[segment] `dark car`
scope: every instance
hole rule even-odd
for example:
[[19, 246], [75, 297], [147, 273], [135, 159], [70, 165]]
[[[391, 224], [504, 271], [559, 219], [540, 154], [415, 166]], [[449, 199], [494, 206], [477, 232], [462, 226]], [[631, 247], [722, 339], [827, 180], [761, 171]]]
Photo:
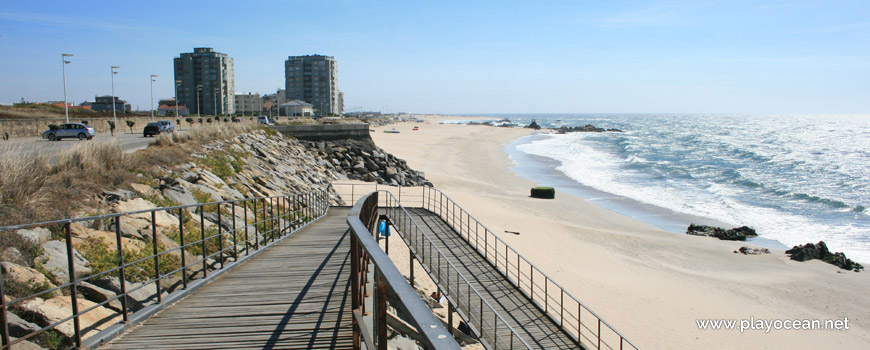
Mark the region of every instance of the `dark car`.
[[52, 141], [58, 141], [64, 138], [77, 138], [80, 140], [91, 140], [95, 135], [95, 129], [83, 123], [65, 123], [67, 124], [62, 124], [55, 128], [53, 127], [42, 134], [42, 138]]
[[153, 123], [148, 123], [145, 127], [143, 131], [143, 137], [147, 137], [157, 135], [161, 133], [162, 132], [160, 123], [158, 122], [151, 122]]

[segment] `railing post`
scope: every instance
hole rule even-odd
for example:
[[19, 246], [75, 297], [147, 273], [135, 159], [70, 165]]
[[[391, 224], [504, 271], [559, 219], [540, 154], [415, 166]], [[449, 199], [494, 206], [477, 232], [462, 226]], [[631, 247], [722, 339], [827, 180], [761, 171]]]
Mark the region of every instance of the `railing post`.
[[[360, 286], [361, 279], [359, 275], [360, 273], [360, 263], [359, 250], [357, 238], [354, 234], [350, 236], [351, 250], [351, 286], [352, 292], [351, 296], [352, 308], [352, 313], [361, 309]], [[351, 317], [353, 328], [353, 349], [360, 349], [360, 328], [356, 317]]]
[[564, 300], [564, 293], [565, 295], [564, 289], [560, 289], [560, 328], [563, 328], [564, 320], [564, 304], [563, 306]]
[[203, 273], [203, 278], [207, 277], [207, 257], [208, 255], [206, 245], [205, 230], [204, 223], [205, 205], [199, 206], [200, 212], [200, 224], [201, 232], [200, 239], [201, 253]]
[[[68, 268], [70, 284], [70, 296], [71, 300], [74, 325], [74, 335], [76, 347], [81, 349], [81, 339], [80, 320], [77, 299], [77, 280], [76, 275], [72, 240], [71, 229], [71, 225], [68, 221], [64, 226], [66, 240], [68, 263]], [[124, 321], [127, 321], [126, 308], [124, 311]], [[5, 344], [9, 345], [8, 336]], [[123, 264], [123, 259], [121, 259], [119, 263]], [[122, 288], [123, 286], [123, 276], [122, 278]], [[5, 317], [5, 308], [4, 311], [4, 319]]]
[[545, 274], [545, 289], [544, 287], [545, 294], [545, 298], [544, 302], [545, 306], [545, 314], [548, 313], [548, 297], [549, 299], [548, 290], [548, 283], [549, 279]]
[[250, 255], [249, 254], [249, 242], [248, 229], [249, 227], [247, 215], [247, 202], [248, 201], [244, 200], [242, 201], [243, 205], [243, 212], [244, 234], [244, 242], [245, 248], [244, 246], [246, 256]]
[[160, 282], [160, 265], [158, 251], [158, 245], [156, 227], [156, 210], [151, 212], [152, 239], [153, 253], [154, 257], [155, 271], [155, 286], [157, 295], [157, 299], [158, 303], [162, 303], [162, 296]]
[[232, 222], [233, 242], [233, 257], [237, 262], [239, 258], [238, 255], [238, 232], [236, 226], [236, 216], [235, 209], [236, 205], [235, 202], [232, 202], [231, 205]]
[[0, 269], [0, 320], [3, 324], [3, 326], [0, 330], [0, 341], [2, 341], [2, 345], [10, 346], [10, 338], [9, 333], [7, 316], [6, 312], [7, 308], [5, 296], [3, 288], [3, 278], [2, 269]]
[[602, 319], [598, 318], [598, 343], [597, 348], [600, 349], [601, 347], [601, 320]]
[[184, 236], [183, 213], [184, 208], [178, 208], [179, 231], [181, 251], [182, 278], [183, 288], [187, 290], [188, 279], [187, 272], [187, 268], [185, 256], [185, 241]]
[[578, 302], [577, 326], [578, 332], [578, 343], [579, 345], [582, 341], [582, 328], [581, 317], [582, 305]]
[[223, 241], [222, 220], [220, 204], [216, 204], [218, 219], [218, 236], [219, 252], [220, 268], [223, 269], [224, 267], [224, 256]]
[[377, 346], [379, 350], [387, 350], [387, 340], [386, 303], [387, 296], [386, 291], [386, 283], [380, 271], [376, 270], [376, 276], [377, 274], [376, 283], [377, 283], [375, 300], [377, 304], [374, 317], [377, 331]]
[[253, 199], [253, 211], [255, 219], [254, 224], [255, 246], [255, 250], [259, 250], [259, 229], [258, 225], [259, 221], [257, 209], [257, 199]]
[[128, 321], [128, 309], [125, 274], [123, 251], [121, 235], [120, 228], [120, 216], [116, 216], [115, 227], [116, 238], [118, 258], [118, 262], [120, 281], [121, 294], [123, 295], [122, 300], [122, 309], [123, 321], [126, 322]]
[[447, 298], [448, 308], [448, 322], [447, 320], [449, 334], [453, 335], [454, 334], [453, 321], [453, 316], [454, 310], [455, 308], [451, 302]]

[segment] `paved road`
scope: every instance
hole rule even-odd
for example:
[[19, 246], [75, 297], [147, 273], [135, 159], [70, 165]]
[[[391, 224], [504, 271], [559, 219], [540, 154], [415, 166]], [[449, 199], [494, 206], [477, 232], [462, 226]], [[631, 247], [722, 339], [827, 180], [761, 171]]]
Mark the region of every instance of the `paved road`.
[[76, 145], [89, 142], [99, 143], [108, 142], [112, 140], [118, 140], [125, 152], [131, 153], [144, 148], [155, 141], [153, 137], [144, 138], [141, 133], [126, 133], [113, 136], [98, 133], [92, 140], [79, 141], [78, 139], [64, 139], [60, 141], [50, 141], [43, 139], [34, 137], [22, 138], [14, 138], [7, 141], [0, 140], [0, 153], [13, 152], [17, 152], [24, 156], [30, 156], [34, 155], [48, 157], [53, 161], [59, 153], [65, 150], [70, 149]]

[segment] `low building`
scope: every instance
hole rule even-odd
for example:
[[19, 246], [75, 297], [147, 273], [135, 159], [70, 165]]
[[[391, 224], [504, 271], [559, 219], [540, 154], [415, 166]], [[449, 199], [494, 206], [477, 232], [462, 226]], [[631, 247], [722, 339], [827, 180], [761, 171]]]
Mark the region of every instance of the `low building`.
[[313, 111], [312, 104], [299, 100], [294, 100], [279, 105], [279, 115], [287, 116], [302, 117], [311, 117]]
[[110, 113], [114, 110], [118, 113], [127, 113], [131, 111], [131, 105], [116, 96], [114, 98], [114, 105], [113, 102], [113, 96], [95, 96], [95, 103], [88, 102], [88, 103], [93, 111], [104, 112], [110, 112]]
[[263, 108], [263, 98], [261, 98], [260, 94], [249, 93], [243, 94], [236, 94], [235, 99], [236, 113], [241, 113], [241, 115], [259, 115]]
[[[176, 111], [176, 107], [174, 104], [170, 105], [166, 104], [161, 104], [158, 108], [157, 112], [160, 116], [175, 115]], [[178, 112], [178, 116], [184, 116], [189, 114], [189, 109], [182, 105], [179, 105], [177, 110]]]

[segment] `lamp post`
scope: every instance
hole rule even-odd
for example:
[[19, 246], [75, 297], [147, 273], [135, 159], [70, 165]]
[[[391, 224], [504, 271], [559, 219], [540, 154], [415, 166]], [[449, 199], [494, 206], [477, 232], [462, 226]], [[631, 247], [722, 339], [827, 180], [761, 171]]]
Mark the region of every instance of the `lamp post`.
[[214, 89], [213, 95], [214, 105], [214, 109], [213, 113], [215, 118], [217, 118], [217, 111], [218, 113], [217, 105], [217, 95], [219, 90], [218, 89]]
[[65, 65], [70, 63], [72, 61], [67, 61], [65, 57], [71, 57], [74, 55], [72, 54], [63, 54], [62, 52], [62, 60], [63, 76], [64, 98], [65, 113], [66, 119], [66, 123], [69, 123], [69, 118], [67, 97], [67, 93], [65, 77]]
[[158, 77], [158, 75], [150, 75], [151, 89], [151, 118], [152, 122], [154, 121], [154, 117], [153, 98], [153, 82], [157, 81], [154, 78]]
[[[179, 110], [178, 90], [178, 86], [181, 84], [181, 80], [175, 80], [175, 101], [176, 117], [180, 119]], [[180, 130], [180, 126], [179, 124], [179, 128]]]
[[196, 85], [197, 95], [197, 115], [198, 119], [201, 119], [200, 104], [200, 93], [202, 86], [203, 85]]
[[120, 68], [120, 66], [111, 66], [112, 90], [112, 97], [113, 113], [113, 117], [114, 123], [117, 127], [118, 124], [116, 114], [116, 108], [114, 86], [114, 75], [118, 74], [119, 73], [114, 70]]

